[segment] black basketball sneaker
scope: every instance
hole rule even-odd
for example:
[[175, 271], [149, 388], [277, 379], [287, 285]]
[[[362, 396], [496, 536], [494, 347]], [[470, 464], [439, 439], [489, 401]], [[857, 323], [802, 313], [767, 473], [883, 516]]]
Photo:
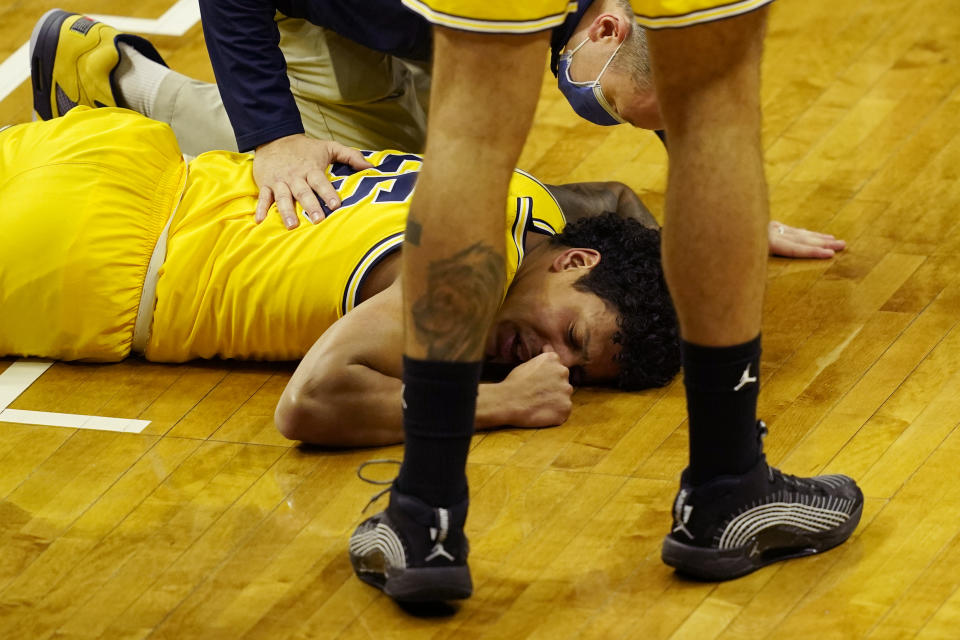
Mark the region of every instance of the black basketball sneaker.
[[[663, 542], [661, 559], [679, 572], [702, 580], [725, 580], [739, 577], [776, 561], [819, 553], [835, 547], [849, 538], [860, 520], [863, 504], [863, 494], [853, 479], [843, 475], [827, 475], [805, 478], [785, 474], [767, 464], [763, 455], [753, 470], [741, 475], [719, 477], [697, 486], [690, 485], [684, 472], [673, 510], [673, 529]], [[761, 434], [766, 428], [760, 422]]]
[[349, 547], [351, 562], [358, 577], [400, 602], [437, 602], [468, 598], [472, 593], [472, 584], [467, 559], [469, 549], [464, 530], [468, 504], [468, 500], [447, 508], [434, 508], [415, 497], [400, 493], [394, 484], [390, 491], [390, 501], [386, 510], [371, 517], [360, 524], [351, 537]]

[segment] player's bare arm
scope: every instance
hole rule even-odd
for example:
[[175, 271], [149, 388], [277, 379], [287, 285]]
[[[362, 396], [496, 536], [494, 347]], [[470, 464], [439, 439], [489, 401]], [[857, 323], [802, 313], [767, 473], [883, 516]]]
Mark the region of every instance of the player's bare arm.
[[[595, 216], [611, 211], [623, 217], [634, 219], [649, 228], [659, 229], [660, 225], [635, 192], [626, 184], [614, 181], [573, 183], [561, 185], [546, 185], [561, 207], [568, 222]], [[830, 234], [795, 227], [773, 220], [768, 225], [769, 255], [793, 258], [805, 258], [826, 259], [845, 249], [846, 243]]]
[[[288, 438], [330, 446], [375, 446], [399, 443], [403, 440], [401, 404], [402, 307], [401, 287], [398, 281], [353, 310], [333, 325], [314, 345], [301, 362], [281, 397], [275, 416], [277, 427]], [[480, 384], [476, 415], [476, 428], [485, 429], [507, 425], [519, 427], [542, 427], [559, 425], [567, 419], [572, 408], [568, 369], [552, 351], [517, 366], [501, 383]]]
[[622, 217], [636, 220], [648, 228], [658, 229], [660, 225], [633, 190], [624, 183], [613, 181], [604, 182], [584, 182], [559, 185], [546, 185], [561, 207], [568, 222], [599, 215], [606, 212], [615, 212]]

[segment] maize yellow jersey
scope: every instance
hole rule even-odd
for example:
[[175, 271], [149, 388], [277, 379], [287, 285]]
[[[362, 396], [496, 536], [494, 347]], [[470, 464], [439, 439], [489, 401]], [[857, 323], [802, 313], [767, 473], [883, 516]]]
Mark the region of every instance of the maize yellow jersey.
[[[273, 207], [264, 224], [256, 225], [253, 218], [258, 191], [252, 176], [252, 156], [225, 152], [204, 153], [191, 163], [184, 195], [170, 229], [166, 257], [157, 285], [157, 299], [146, 357], [158, 361], [181, 361], [199, 357], [274, 359], [299, 359], [331, 324], [359, 304], [358, 295], [367, 275], [378, 263], [402, 246], [408, 208], [422, 161], [418, 155], [393, 151], [363, 152], [375, 167], [357, 172], [344, 165], [331, 165], [327, 173], [343, 204], [318, 225], [306, 223], [288, 232]], [[565, 223], [561, 209], [547, 189], [530, 175], [517, 170], [511, 182], [506, 207], [506, 290], [524, 256], [524, 238], [527, 231], [551, 234], [561, 231]]]
[[[155, 361], [181, 361], [199, 357], [293, 359], [302, 357], [320, 334], [356, 305], [363, 280], [381, 259], [400, 248], [410, 199], [421, 163], [420, 156], [388, 151], [366, 154], [375, 168], [358, 172], [334, 165], [327, 174], [339, 191], [344, 205], [318, 225], [307, 224], [287, 232], [274, 208], [263, 225], [253, 222], [258, 190], [252, 178], [252, 156], [223, 152], [204, 154], [186, 167], [169, 126], [124, 109], [76, 107], [62, 118], [20, 125], [0, 133], [0, 196], [7, 206], [0, 213], [0, 354], [114, 362], [129, 355], [138, 314], [145, 313], [151, 330], [144, 354]], [[555, 233], [565, 225], [562, 213], [546, 188], [520, 171], [514, 175], [506, 208], [506, 286], [511, 282], [524, 253], [524, 231]], [[149, 264], [166, 226], [167, 252], [157, 277], [156, 299], [141, 304]]]

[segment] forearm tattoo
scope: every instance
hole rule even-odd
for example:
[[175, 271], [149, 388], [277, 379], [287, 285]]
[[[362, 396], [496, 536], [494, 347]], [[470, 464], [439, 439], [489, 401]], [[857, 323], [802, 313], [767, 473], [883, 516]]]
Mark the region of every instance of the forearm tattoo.
[[432, 262], [429, 267], [425, 295], [414, 302], [412, 309], [413, 321], [418, 341], [427, 348], [428, 358], [443, 360], [475, 360], [481, 355], [489, 323], [500, 303], [505, 277], [504, 257], [488, 245], [477, 243], [449, 258]]

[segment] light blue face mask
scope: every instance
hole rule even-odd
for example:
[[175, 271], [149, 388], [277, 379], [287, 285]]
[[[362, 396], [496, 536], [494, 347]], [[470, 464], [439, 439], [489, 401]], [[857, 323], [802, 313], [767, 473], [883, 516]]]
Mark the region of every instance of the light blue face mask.
[[583, 118], [595, 124], [606, 126], [618, 124], [626, 122], [606, 100], [601, 89], [600, 80], [624, 42], [620, 43], [603, 67], [595, 80], [583, 82], [574, 82], [569, 75], [569, 69], [573, 56], [590, 38], [583, 41], [572, 50], [561, 55], [558, 62], [558, 84], [559, 88], [577, 114]]

